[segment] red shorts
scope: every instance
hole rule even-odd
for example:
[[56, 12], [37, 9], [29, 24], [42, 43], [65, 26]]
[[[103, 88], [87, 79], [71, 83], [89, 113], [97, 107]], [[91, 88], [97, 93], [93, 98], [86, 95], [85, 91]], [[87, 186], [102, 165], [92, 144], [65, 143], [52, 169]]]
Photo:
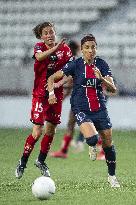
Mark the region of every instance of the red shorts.
[[31, 118], [31, 122], [38, 125], [44, 125], [45, 120], [46, 121], [50, 122], [54, 124], [59, 124], [62, 122], [60, 121], [62, 106], [62, 96], [64, 95], [57, 97], [57, 95], [56, 94], [57, 99], [57, 103], [53, 104], [54, 105], [49, 105], [48, 101], [48, 97], [33, 97], [32, 101]]

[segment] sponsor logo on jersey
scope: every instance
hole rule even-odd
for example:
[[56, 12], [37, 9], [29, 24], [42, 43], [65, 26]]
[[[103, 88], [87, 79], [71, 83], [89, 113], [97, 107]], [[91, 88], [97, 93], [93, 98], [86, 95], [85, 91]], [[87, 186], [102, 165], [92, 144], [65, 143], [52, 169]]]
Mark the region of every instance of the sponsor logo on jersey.
[[36, 114], [34, 114], [34, 118], [37, 119], [38, 119], [39, 115], [38, 113]]

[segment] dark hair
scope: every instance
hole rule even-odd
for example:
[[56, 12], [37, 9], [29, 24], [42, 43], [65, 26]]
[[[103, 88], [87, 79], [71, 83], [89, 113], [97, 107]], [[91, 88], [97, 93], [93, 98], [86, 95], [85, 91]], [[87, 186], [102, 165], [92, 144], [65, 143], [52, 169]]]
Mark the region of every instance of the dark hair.
[[78, 42], [77, 42], [73, 40], [71, 40], [71, 42], [70, 40], [68, 44], [70, 48], [73, 55], [74, 56], [78, 55], [77, 54], [78, 49], [79, 51], [79, 46]]
[[97, 45], [96, 39], [95, 38], [93, 34], [89, 34], [85, 36], [81, 39], [81, 46], [87, 41], [94, 41], [96, 44]]
[[48, 22], [44, 22], [37, 25], [37, 26], [33, 28], [33, 32], [37, 39], [41, 39], [42, 32], [43, 28], [48, 27], [49, 26], [54, 28], [54, 25], [52, 23]]

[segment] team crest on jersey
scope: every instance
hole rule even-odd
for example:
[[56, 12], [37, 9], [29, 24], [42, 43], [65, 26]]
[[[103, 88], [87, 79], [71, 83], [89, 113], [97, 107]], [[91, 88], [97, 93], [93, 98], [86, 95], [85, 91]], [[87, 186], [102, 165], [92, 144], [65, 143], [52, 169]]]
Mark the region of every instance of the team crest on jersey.
[[68, 67], [68, 63], [63, 67], [67, 68]]
[[57, 51], [56, 54], [59, 59], [62, 59], [63, 57], [63, 52], [61, 51]]

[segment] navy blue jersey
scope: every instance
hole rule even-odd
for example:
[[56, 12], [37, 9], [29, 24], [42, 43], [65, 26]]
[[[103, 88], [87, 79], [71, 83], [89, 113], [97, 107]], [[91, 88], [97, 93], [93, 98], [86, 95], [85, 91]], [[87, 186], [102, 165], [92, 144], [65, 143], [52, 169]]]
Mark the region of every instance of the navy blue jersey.
[[111, 71], [107, 63], [102, 59], [98, 57], [97, 56], [94, 60], [94, 64], [88, 65], [90, 64], [85, 63], [84, 59], [81, 57], [65, 65], [62, 70], [66, 76], [71, 75], [73, 78], [73, 91], [71, 97], [71, 101], [70, 99], [72, 111], [75, 113], [77, 113], [85, 111], [95, 112], [97, 111], [106, 109], [106, 107], [105, 102], [106, 102], [102, 87], [102, 82], [95, 76], [93, 67], [97, 67], [99, 69], [103, 77], [108, 76], [112, 76]]

